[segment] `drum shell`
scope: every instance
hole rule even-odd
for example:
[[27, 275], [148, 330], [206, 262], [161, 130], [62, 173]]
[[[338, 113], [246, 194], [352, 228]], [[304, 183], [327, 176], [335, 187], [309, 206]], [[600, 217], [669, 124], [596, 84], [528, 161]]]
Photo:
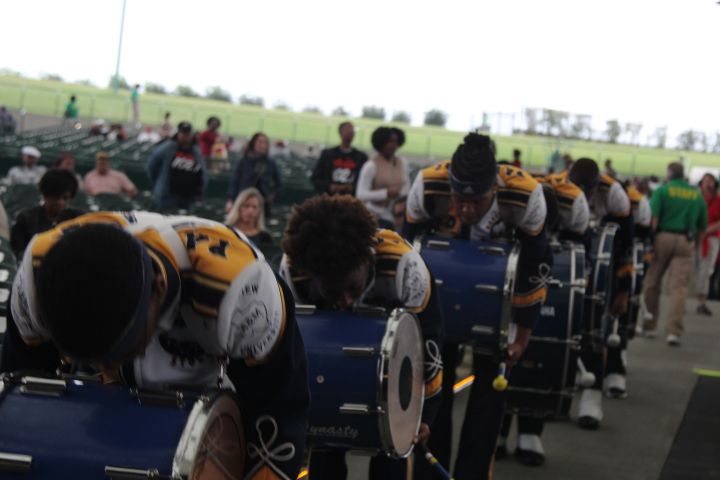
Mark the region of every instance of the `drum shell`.
[[[388, 316], [360, 315], [352, 312], [332, 311], [320, 311], [310, 314], [297, 315], [297, 321], [304, 340], [308, 361], [308, 374], [311, 398], [307, 438], [308, 446], [317, 449], [357, 450], [372, 452], [383, 452], [395, 457], [407, 456], [412, 451], [395, 451], [389, 441], [387, 433], [383, 431], [386, 419], [381, 412], [385, 407], [387, 393], [384, 389], [382, 377], [387, 375], [382, 345], [388, 328]], [[419, 326], [413, 316], [418, 333], [418, 343], [413, 346], [418, 356], [419, 361], [413, 374], [420, 386], [415, 395], [423, 396], [422, 375], [422, 348]], [[414, 431], [419, 427], [422, 406], [420, 406]], [[363, 412], [358, 406], [366, 406], [369, 411]]]
[[[519, 248], [505, 243], [482, 241], [469, 241], [433, 236], [427, 236], [416, 243], [426, 264], [433, 275], [437, 284], [444, 322], [444, 340], [459, 343], [473, 343], [476, 347], [497, 350], [506, 347], [509, 319], [509, 309]], [[496, 254], [487, 254], [489, 250]]]
[[0, 423], [2, 430], [0, 437], [0, 451], [33, 456], [30, 472], [1, 474], [4, 479], [41, 479], [56, 478], [60, 471], [63, 478], [107, 479], [103, 468], [108, 465], [144, 470], [155, 469], [166, 475], [172, 472], [174, 456], [188, 416], [193, 406], [192, 400], [181, 407], [163, 407], [141, 406], [127, 388], [108, 386], [76, 380], [69, 380], [66, 392], [59, 397], [23, 394], [15, 387], [5, 392], [0, 402]]
[[552, 279], [549, 283], [547, 299], [541, 310], [541, 316], [534, 330], [527, 349], [518, 363], [510, 372], [510, 387], [508, 393], [508, 405], [510, 409], [523, 414], [549, 419], [566, 418], [573, 392], [582, 325], [585, 284], [585, 252], [582, 246], [569, 244], [553, 246], [554, 260]]
[[588, 257], [588, 282], [586, 292], [583, 332], [597, 348], [604, 343], [604, 338], [610, 326], [608, 321], [612, 303], [613, 265], [613, 251], [615, 235], [618, 227], [614, 224], [608, 224], [592, 231], [591, 247]]

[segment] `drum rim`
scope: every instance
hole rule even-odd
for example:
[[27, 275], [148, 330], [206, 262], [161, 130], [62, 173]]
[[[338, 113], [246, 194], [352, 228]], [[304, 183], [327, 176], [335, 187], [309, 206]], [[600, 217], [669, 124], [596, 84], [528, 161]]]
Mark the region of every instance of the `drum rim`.
[[[197, 425], [202, 425], [200, 439], [204, 437], [208, 427], [211, 415], [219, 405], [229, 407], [231, 412], [239, 421], [240, 432], [244, 434], [243, 418], [240, 410], [238, 397], [234, 392], [222, 390], [203, 395], [196, 400], [186, 421], [173, 458], [172, 466], [173, 478], [189, 478], [195, 467], [200, 443], [191, 441], [197, 432]], [[246, 461], [246, 450], [245, 445], [246, 439], [243, 438], [241, 451], [243, 466]]]
[[505, 351], [509, 343], [509, 331], [512, 320], [512, 297], [514, 292], [515, 282], [517, 277], [519, 260], [521, 249], [521, 243], [517, 242], [512, 245], [511, 251], [507, 254], [507, 263], [505, 273], [505, 277], [503, 285], [503, 296], [501, 312], [499, 340], [498, 338], [500, 351]]
[[[597, 252], [592, 272], [592, 296], [596, 298], [598, 291], [599, 269], [594, 266], [599, 264], [607, 266], [606, 279], [606, 291], [610, 289], [613, 277], [613, 273], [611, 269], [613, 257], [613, 248], [611, 248], [609, 254], [603, 251], [609, 236], [612, 232], [613, 238], [613, 244], [619, 228], [618, 224], [611, 222], [607, 222], [595, 228], [599, 238], [597, 251], [603, 252], [598, 254]], [[603, 301], [603, 306], [600, 321], [600, 336], [604, 337], [605, 333], [602, 324], [603, 318], [609, 315], [611, 298], [606, 292]], [[591, 326], [597, 325], [597, 309], [592, 308], [590, 313], [591, 317]], [[591, 328], [589, 334], [594, 335], [595, 329]], [[597, 303], [597, 300], [592, 301]]]
[[[387, 326], [381, 343], [378, 373], [377, 379], [378, 385], [377, 391], [378, 395], [377, 401], [380, 409], [384, 414], [378, 416], [378, 421], [380, 440], [383, 446], [383, 450], [393, 458], [407, 458], [412, 452], [415, 444], [411, 443], [406, 452], [400, 452], [396, 451], [392, 436], [392, 429], [390, 424], [388, 394], [388, 383], [384, 378], [388, 369], [389, 360], [388, 352], [392, 351], [394, 336], [390, 334], [394, 325], [399, 324], [400, 319], [406, 316], [411, 317], [415, 323], [422, 342], [422, 331], [416, 315], [409, 311], [403, 308], [397, 308], [392, 310], [388, 318]], [[422, 413], [424, 406], [424, 390], [425, 386], [423, 381], [421, 385], [420, 405], [418, 419], [414, 431], [418, 433], [422, 418]], [[421, 354], [423, 348], [421, 344]]]

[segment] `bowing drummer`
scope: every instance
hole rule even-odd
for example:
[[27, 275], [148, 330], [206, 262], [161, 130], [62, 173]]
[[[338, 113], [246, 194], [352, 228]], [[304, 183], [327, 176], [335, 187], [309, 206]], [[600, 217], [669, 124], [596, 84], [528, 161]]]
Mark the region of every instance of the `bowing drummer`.
[[[378, 229], [375, 218], [360, 201], [350, 196], [323, 196], [311, 198], [295, 208], [286, 229], [283, 244], [285, 255], [281, 261], [280, 275], [285, 279], [298, 303], [312, 304], [322, 309], [347, 309], [355, 307], [383, 307], [389, 309], [402, 307], [418, 315], [424, 339], [425, 353], [425, 395], [421, 426], [417, 441], [426, 442], [430, 432], [429, 427], [439, 406], [443, 381], [443, 370], [439, 352], [439, 339], [442, 328], [441, 314], [431, 276], [420, 255], [398, 234], [389, 230]], [[310, 478], [340, 480], [348, 477], [344, 451], [312, 451], [310, 458]], [[384, 454], [372, 458], [370, 462], [369, 479], [396, 479], [407, 478], [407, 460], [393, 460]]]
[[227, 365], [227, 375], [239, 395], [248, 438], [245, 479], [294, 479], [298, 474], [304, 450], [309, 399], [304, 346], [295, 321], [292, 295], [283, 281], [277, 278], [262, 255], [242, 233], [218, 223], [194, 217], [175, 217], [143, 212], [114, 213], [100, 212], [77, 217], [33, 238], [25, 252], [12, 288], [10, 319], [3, 349], [2, 367], [6, 371], [30, 368], [54, 372], [60, 356], [95, 366], [102, 372], [103, 380], [151, 389], [216, 387], [222, 376], [221, 362]]
[[[615, 316], [627, 315], [633, 268], [632, 252], [633, 248], [634, 222], [630, 200], [627, 193], [619, 181], [607, 175], [601, 174], [597, 162], [588, 158], [582, 158], [573, 163], [570, 171], [559, 174], [559, 181], [571, 182], [581, 188], [588, 199], [591, 213], [591, 221], [598, 224], [613, 223], [619, 227], [615, 236], [613, 247], [612, 281], [609, 294], [612, 301], [610, 313]], [[602, 351], [582, 355], [585, 367], [595, 375], [595, 384], [591, 387], [583, 390], [580, 398], [578, 414], [578, 423], [581, 428], [593, 430], [599, 428], [603, 417], [602, 402], [603, 386], [607, 387], [607, 392], [610, 396], [622, 398], [627, 395], [626, 390], [625, 364], [620, 348], [608, 348], [607, 353], [607, 371], [613, 375], [608, 377], [607, 385], [604, 385], [605, 364]]]
[[[507, 357], [510, 363], [516, 362], [526, 348], [547, 292], [546, 280], [551, 274], [552, 257], [545, 230], [546, 206], [541, 185], [526, 172], [514, 166], [496, 164], [494, 145], [488, 136], [471, 133], [457, 149], [450, 162], [445, 161], [422, 170], [414, 180], [408, 199], [404, 232], [409, 239], [424, 233], [433, 232], [458, 238], [475, 239], [502, 237], [518, 239], [522, 246], [512, 303], [515, 335], [508, 348]], [[493, 389], [492, 382], [498, 371], [498, 360], [489, 356], [475, 354], [473, 360], [474, 382], [472, 386], [462, 429], [454, 476], [457, 480], [489, 478], [497, 439], [503, 417], [505, 395]], [[444, 343], [442, 352], [446, 370], [443, 389], [443, 401], [429, 444], [441, 463], [448, 464], [451, 456], [453, 388], [456, 367], [460, 361], [459, 344]], [[424, 467], [418, 469], [418, 478], [433, 478], [434, 472]]]

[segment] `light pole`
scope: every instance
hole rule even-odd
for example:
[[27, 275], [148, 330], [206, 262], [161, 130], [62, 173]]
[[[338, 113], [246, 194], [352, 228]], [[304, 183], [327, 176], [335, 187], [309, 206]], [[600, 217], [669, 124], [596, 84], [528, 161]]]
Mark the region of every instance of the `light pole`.
[[123, 36], [124, 26], [124, 22], [126, 6], [126, 0], [123, 0], [122, 5], [121, 23], [120, 28], [119, 40], [115, 75], [113, 81], [113, 89], [116, 94], [119, 89], [119, 72], [121, 53]]

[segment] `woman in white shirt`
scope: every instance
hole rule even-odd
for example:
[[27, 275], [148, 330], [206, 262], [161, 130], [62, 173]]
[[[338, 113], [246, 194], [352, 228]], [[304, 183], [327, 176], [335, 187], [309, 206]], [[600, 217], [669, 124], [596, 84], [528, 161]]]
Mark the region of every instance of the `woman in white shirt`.
[[407, 160], [396, 155], [397, 150], [405, 144], [405, 135], [402, 130], [394, 127], [379, 127], [373, 132], [371, 140], [377, 154], [364, 164], [360, 172], [356, 194], [357, 198], [365, 202], [368, 209], [376, 216], [381, 227], [393, 229], [394, 224], [392, 205], [394, 200], [408, 194], [410, 186], [409, 170]]

